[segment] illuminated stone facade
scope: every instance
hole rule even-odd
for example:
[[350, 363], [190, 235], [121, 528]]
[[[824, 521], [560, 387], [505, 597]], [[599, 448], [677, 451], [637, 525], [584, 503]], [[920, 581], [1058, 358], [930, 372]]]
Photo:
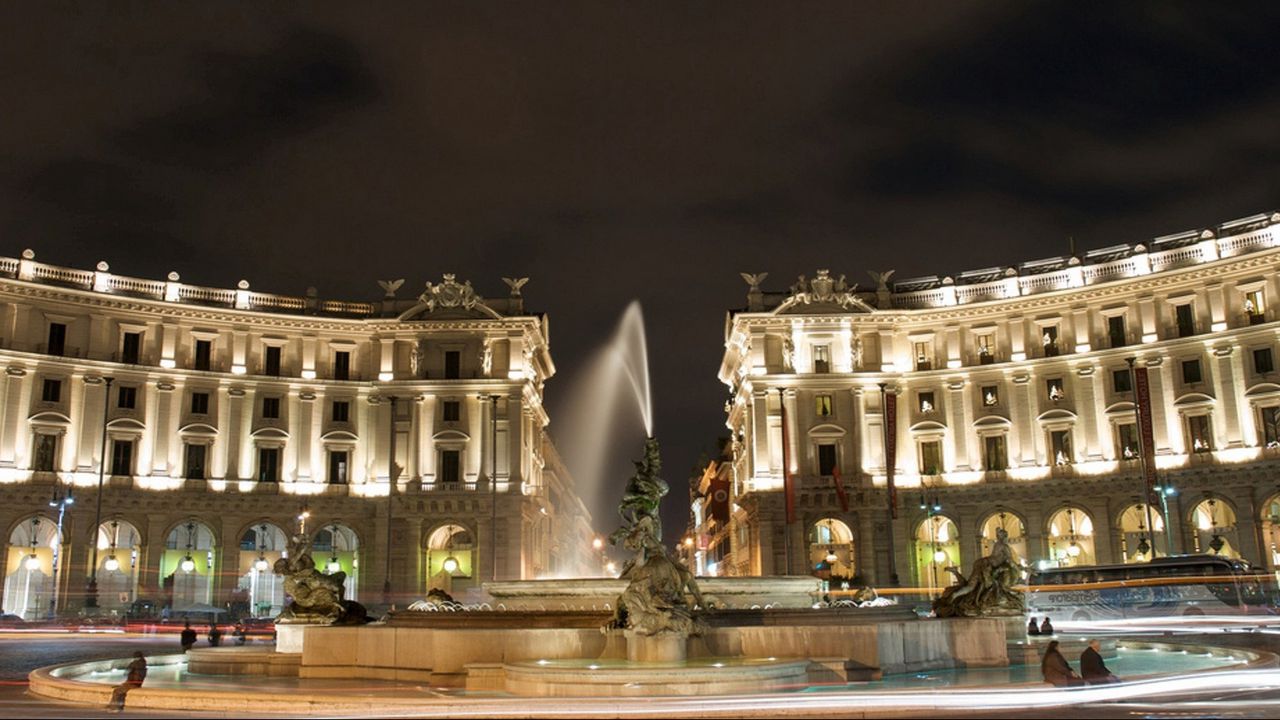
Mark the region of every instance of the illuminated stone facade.
[[[949, 583], [944, 566], [972, 562], [1003, 524], [1017, 550], [1031, 562], [1055, 564], [1133, 562], [1166, 553], [1171, 539], [1173, 552], [1223, 552], [1274, 568], [1280, 508], [1276, 470], [1280, 470], [1280, 278], [1280, 214], [1256, 216], [1210, 228], [1063, 257], [938, 277], [892, 281], [892, 272], [872, 274], [874, 288], [864, 291], [822, 269], [780, 293], [763, 290], [764, 275], [747, 275], [747, 308], [729, 313], [720, 378], [730, 389], [726, 423], [732, 435], [731, 547], [718, 564], [722, 574], [813, 573], [887, 583], [892, 545], [901, 584], [925, 587]], [[1170, 489], [1147, 515], [1129, 366], [1130, 357], [1149, 371], [1158, 480]], [[896, 478], [898, 516], [890, 536], [881, 384], [897, 397]], [[787, 524], [784, 509], [784, 459], [791, 467], [797, 517]], [[695, 498], [695, 527], [706, 527], [701, 498]], [[837, 474], [848, 494], [846, 511], [835, 488]]]
[[[32, 617], [82, 606], [91, 563], [95, 492], [106, 447], [98, 559], [99, 605], [117, 614], [139, 599], [177, 608], [194, 603], [248, 603], [251, 614], [275, 614], [283, 602], [279, 579], [270, 568], [305, 509], [321, 569], [343, 569], [350, 577], [348, 595], [368, 604], [380, 605], [388, 572], [393, 603], [420, 598], [433, 586], [461, 594], [494, 576], [507, 579], [582, 573], [577, 554], [590, 543], [589, 517], [544, 430], [543, 386], [554, 373], [545, 317], [523, 311], [522, 279], [509, 279], [500, 299], [485, 299], [449, 274], [408, 300], [394, 297], [403, 281], [382, 281], [385, 299], [368, 304], [258, 293], [242, 281], [237, 289], [212, 288], [114, 275], [103, 262], [92, 272], [42, 264], [27, 250], [22, 258], [0, 258], [0, 526], [5, 544], [4, 610]], [[69, 487], [76, 503], [65, 507], [59, 543], [58, 518]], [[390, 458], [395, 457], [396, 481], [389, 496]]]

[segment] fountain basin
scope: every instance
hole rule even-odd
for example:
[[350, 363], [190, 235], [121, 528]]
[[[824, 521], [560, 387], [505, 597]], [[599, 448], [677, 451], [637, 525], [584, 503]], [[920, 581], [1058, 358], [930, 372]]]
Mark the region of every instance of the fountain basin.
[[715, 695], [777, 691], [806, 685], [809, 681], [808, 660], [756, 660], [737, 658], [702, 658], [679, 663], [637, 663], [615, 660], [545, 660], [501, 665], [502, 689], [509, 694], [531, 697], [623, 697]]
[[[575, 578], [483, 583], [483, 588], [492, 597], [494, 605], [510, 610], [610, 610], [628, 584], [627, 580], [608, 578]], [[768, 576], [764, 577], [699, 577], [697, 582], [705, 600], [717, 608], [750, 608], [754, 607], [809, 608], [821, 597], [821, 580], [812, 576]]]

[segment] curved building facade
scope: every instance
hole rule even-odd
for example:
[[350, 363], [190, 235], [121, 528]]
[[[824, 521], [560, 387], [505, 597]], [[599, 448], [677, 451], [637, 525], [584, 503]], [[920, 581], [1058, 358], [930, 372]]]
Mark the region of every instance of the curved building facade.
[[258, 293], [242, 281], [235, 290], [209, 287], [113, 275], [105, 262], [91, 272], [43, 264], [28, 250], [19, 258], [0, 258], [0, 529], [4, 543], [3, 609], [30, 618], [79, 609], [88, 601], [86, 580], [95, 575], [99, 608], [121, 614], [143, 599], [156, 608], [238, 603], [240, 612], [273, 616], [283, 604], [282, 579], [271, 569], [291, 533], [306, 529], [320, 570], [347, 572], [349, 597], [371, 604], [412, 601], [436, 586], [458, 595], [486, 580], [582, 573], [577, 554], [591, 539], [589, 517], [545, 432], [544, 382], [554, 374], [546, 317], [524, 312], [520, 278], [494, 301], [448, 274], [410, 300], [394, 297], [402, 281], [382, 282], [386, 297], [370, 304]]
[[[1030, 562], [1057, 565], [1140, 562], [1165, 553], [1218, 552], [1276, 569], [1280, 536], [1280, 314], [1280, 214], [1268, 214], [1134, 244], [948, 276], [892, 281], [891, 273], [871, 273], [877, 288], [865, 292], [823, 269], [778, 293], [763, 289], [764, 275], [748, 275], [747, 307], [728, 314], [720, 378], [729, 389], [726, 423], [731, 433], [732, 501], [728, 519], [717, 528], [695, 497], [695, 522], [705, 558], [725, 574], [808, 573], [886, 585], [895, 571], [904, 585], [936, 587], [952, 581], [944, 567], [972, 563], [1004, 527], [1015, 549]], [[1140, 418], [1149, 412], [1150, 439], [1143, 441]], [[886, 448], [893, 450], [892, 474], [887, 471]]]

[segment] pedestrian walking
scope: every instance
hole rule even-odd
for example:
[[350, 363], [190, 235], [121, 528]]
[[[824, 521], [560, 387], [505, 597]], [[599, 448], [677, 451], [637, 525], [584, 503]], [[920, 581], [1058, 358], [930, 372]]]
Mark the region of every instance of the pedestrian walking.
[[184, 653], [191, 649], [197, 641], [197, 632], [192, 628], [189, 619], [185, 624], [180, 636], [181, 645]]
[[1080, 657], [1081, 674], [1085, 682], [1090, 685], [1115, 683], [1122, 682], [1106, 666], [1100, 652], [1100, 640], [1092, 639]]
[[133, 655], [134, 659], [129, 663], [125, 681], [113, 689], [108, 708], [111, 712], [118, 712], [123, 711], [127, 693], [131, 690], [142, 686], [148, 671], [148, 667], [142, 651], [135, 651]]

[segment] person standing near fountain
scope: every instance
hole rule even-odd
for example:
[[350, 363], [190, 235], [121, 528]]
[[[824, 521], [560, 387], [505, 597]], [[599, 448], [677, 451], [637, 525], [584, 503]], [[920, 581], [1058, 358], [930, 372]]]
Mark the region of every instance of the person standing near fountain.
[[126, 680], [114, 688], [108, 707], [110, 712], [119, 712], [123, 710], [127, 693], [131, 690], [142, 686], [148, 671], [147, 663], [142, 651], [135, 651], [133, 655], [134, 659], [128, 664]]
[[181, 633], [180, 638], [180, 642], [184, 653], [192, 648], [197, 641], [198, 637], [197, 632], [192, 628], [189, 620], [187, 620]]

